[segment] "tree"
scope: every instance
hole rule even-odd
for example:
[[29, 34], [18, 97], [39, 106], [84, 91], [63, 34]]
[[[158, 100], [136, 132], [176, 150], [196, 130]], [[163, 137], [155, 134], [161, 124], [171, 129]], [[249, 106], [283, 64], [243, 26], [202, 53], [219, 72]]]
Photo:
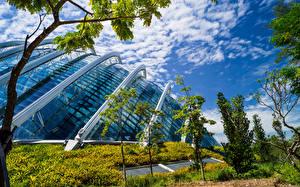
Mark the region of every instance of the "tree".
[[[297, 134], [293, 132], [293, 134], [291, 138], [292, 142], [293, 141], [297, 139]], [[296, 130], [299, 131], [300, 131], [300, 126], [296, 127]]]
[[[265, 73], [265, 77], [263, 81], [257, 80], [260, 86], [261, 92], [257, 91], [254, 95], [254, 97], [260, 105], [264, 106], [270, 109], [273, 113], [274, 120], [273, 123], [273, 128], [278, 134], [281, 140], [281, 143], [273, 144], [275, 143], [268, 143], [271, 145], [276, 147], [286, 153], [286, 161], [288, 161], [300, 172], [300, 168], [296, 165], [295, 158], [300, 162], [300, 155], [298, 150], [300, 149], [300, 133], [298, 129], [292, 125], [288, 124], [287, 119], [288, 116], [294, 108], [298, 105], [300, 96], [296, 94], [292, 91], [294, 87], [291, 87], [291, 80], [282, 75], [280, 69], [276, 69], [272, 71]], [[285, 137], [282, 131], [282, 126], [290, 130], [295, 134], [295, 138], [290, 146], [286, 141]], [[262, 98], [261, 95], [266, 95], [267, 99]], [[289, 69], [295, 73], [296, 69]]]
[[280, 2], [275, 6], [274, 11], [274, 15], [277, 17], [271, 21], [268, 27], [274, 31], [271, 39], [270, 40], [271, 44], [276, 48], [278, 48], [282, 51], [276, 55], [280, 57], [275, 62], [279, 62], [286, 58], [287, 58], [296, 70], [296, 74], [294, 71], [290, 71], [288, 66], [282, 69], [281, 73], [288, 79], [291, 81], [292, 92], [300, 96], [300, 68], [299, 64], [300, 58], [300, 23], [299, 19], [300, 15], [300, 3], [295, 3], [295, 1], [290, 1], [289, 5], [282, 1], [278, 1]]
[[[282, 51], [278, 54], [279, 58], [275, 61], [278, 62], [285, 58], [289, 59], [290, 64], [280, 70], [278, 69], [265, 73], [265, 78], [263, 82], [259, 80], [258, 82], [262, 91], [255, 94], [254, 95], [258, 103], [272, 110], [274, 119], [273, 123], [273, 127], [279, 136], [276, 141], [272, 142], [263, 142], [281, 150], [286, 154], [286, 158], [283, 164], [288, 160], [300, 173], [300, 169], [295, 162], [296, 160], [300, 161], [300, 155], [299, 151], [300, 145], [300, 133], [298, 129], [287, 123], [287, 115], [295, 108], [298, 103], [300, 95], [300, 69], [299, 65], [300, 55], [300, 24], [299, 20], [300, 14], [300, 4], [293, 1], [286, 5], [283, 1], [280, 1], [274, 9], [276, 18], [270, 22], [269, 27], [274, 30], [273, 35], [270, 41], [275, 47], [280, 49]], [[284, 133], [282, 131], [282, 126], [286, 127], [294, 133], [294, 137], [291, 141], [291, 145], [285, 139]], [[266, 95], [267, 100], [262, 99], [261, 94]]]
[[222, 93], [218, 93], [217, 105], [218, 105], [220, 113], [222, 114], [222, 121], [224, 128], [224, 132], [228, 139], [228, 143], [222, 143], [225, 153], [225, 161], [234, 168], [237, 174], [244, 173], [252, 168], [252, 164], [254, 160], [253, 153], [251, 148], [253, 135], [253, 131], [249, 131], [249, 127], [250, 121], [246, 118], [246, 114], [244, 111], [244, 107], [243, 103], [244, 99], [241, 94], [231, 99], [231, 102], [226, 99]]
[[260, 140], [253, 144], [254, 148], [254, 150], [257, 155], [259, 155], [261, 160], [264, 161], [268, 161], [269, 159], [269, 155], [270, 149], [269, 145], [262, 143], [262, 141], [266, 142], [267, 141], [265, 135], [264, 128], [263, 130], [261, 120], [257, 114], [254, 114], [253, 117], [253, 121], [254, 125], [253, 130], [255, 139], [258, 140]]
[[204, 170], [203, 163], [203, 159], [201, 156], [201, 148], [200, 150], [202, 140], [205, 135], [213, 135], [208, 132], [204, 125], [206, 124], [210, 124], [212, 125], [216, 123], [215, 121], [206, 119], [201, 112], [201, 108], [205, 100], [201, 95], [190, 95], [191, 88], [184, 85], [184, 78], [178, 75], [176, 79], [176, 84], [183, 87], [180, 91], [185, 93], [185, 96], [177, 98], [182, 105], [182, 109], [174, 111], [175, 115], [172, 117], [175, 119], [181, 118], [185, 122], [178, 131], [180, 133], [184, 136], [191, 136], [193, 140], [194, 148], [194, 160], [195, 166], [197, 170], [201, 170], [202, 179], [205, 180]]
[[[133, 34], [131, 30], [134, 26], [134, 22], [137, 18], [142, 21], [144, 26], [150, 26], [153, 15], [154, 16], [160, 19], [161, 15], [158, 9], [168, 7], [170, 4], [170, 0], [125, 0], [119, 1], [103, 0], [99, 1], [93, 0], [88, 1], [92, 11], [90, 11], [72, 0], [5, 0], [17, 9], [28, 11], [32, 14], [39, 14], [39, 22], [36, 29], [32, 33], [27, 35], [25, 39], [24, 49], [21, 57], [19, 61], [12, 69], [10, 78], [7, 89], [7, 103], [1, 129], [0, 130], [0, 153], [2, 148], [5, 156], [11, 148], [11, 141], [12, 133], [11, 126], [14, 113], [14, 110], [17, 100], [16, 84], [22, 70], [28, 61], [34, 49], [51, 33], [60, 26], [64, 25], [77, 24], [76, 31], [67, 33], [65, 36], [59, 36], [54, 39], [54, 43], [58, 45], [58, 49], [68, 52], [80, 48], [85, 49], [94, 47], [94, 39], [98, 37], [103, 28], [102, 22], [111, 21], [111, 26], [116, 33], [118, 38], [122, 40], [133, 39]], [[76, 7], [85, 14], [81, 19], [73, 20], [61, 20], [60, 14], [64, 8], [64, 6], [67, 2]], [[43, 21], [46, 16], [53, 16], [53, 22], [42, 30], [40, 34], [37, 34]], [[5, 185], [4, 179], [5, 167], [4, 169], [5, 157], [1, 157], [0, 174], [0, 185]], [[6, 180], [6, 185], [9, 185], [9, 181]], [[32, 39], [32, 43], [28, 41]]]
[[280, 1], [274, 9], [276, 18], [270, 22], [269, 27], [274, 30], [273, 35], [270, 41], [276, 48], [280, 48], [281, 52], [278, 54], [279, 58], [278, 57], [277, 62], [281, 61], [285, 57], [291, 58], [289, 62], [298, 63], [300, 59], [300, 29], [299, 25], [300, 25], [299, 19], [300, 15], [300, 3], [294, 3], [286, 4]]
[[109, 108], [108, 108], [103, 112], [99, 114], [104, 117], [104, 123], [105, 125], [103, 130], [101, 134], [104, 137], [112, 124], [117, 124], [119, 128], [119, 131], [121, 143], [122, 168], [123, 169], [124, 183], [126, 186], [126, 177], [125, 160], [123, 140], [124, 140], [123, 133], [123, 124], [124, 116], [122, 116], [126, 113], [133, 113], [134, 111], [134, 107], [132, 103], [130, 103], [130, 99], [138, 97], [134, 89], [129, 90], [125, 89], [121, 89], [118, 93], [106, 96], [106, 98], [109, 102], [108, 103]]
[[139, 102], [136, 106], [136, 110], [133, 112], [138, 115], [143, 119], [139, 124], [143, 127], [141, 131], [137, 134], [137, 139], [141, 141], [142, 143], [145, 142], [147, 143], [146, 148], [148, 148], [149, 160], [149, 166], [151, 175], [153, 178], [152, 159], [151, 150], [153, 146], [154, 146], [158, 147], [159, 145], [163, 140], [163, 135], [160, 130], [160, 129], [164, 127], [164, 125], [160, 123], [155, 120], [158, 116], [163, 116], [164, 114], [162, 111], [153, 109], [153, 107], [147, 102]]

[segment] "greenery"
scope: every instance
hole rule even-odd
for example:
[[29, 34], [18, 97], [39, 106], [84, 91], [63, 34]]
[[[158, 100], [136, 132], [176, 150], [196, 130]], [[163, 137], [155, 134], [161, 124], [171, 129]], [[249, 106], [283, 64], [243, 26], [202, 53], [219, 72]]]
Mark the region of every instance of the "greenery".
[[266, 142], [266, 139], [264, 130], [262, 127], [262, 125], [261, 120], [257, 114], [253, 115], [253, 121], [254, 125], [253, 130], [256, 141], [253, 145], [253, 147], [255, 154], [259, 156], [259, 160], [262, 161], [266, 161], [270, 160], [270, 145], [269, 145], [262, 142]]
[[[164, 125], [151, 121], [152, 115], [162, 115], [161, 111], [156, 111], [147, 103], [140, 103], [134, 106], [128, 102], [137, 96], [134, 90], [121, 89], [118, 93], [107, 96], [109, 108], [101, 114], [105, 117], [105, 126], [102, 132], [102, 137], [106, 134], [112, 124], [117, 124], [120, 131], [121, 146], [108, 145], [96, 146], [88, 145], [83, 149], [70, 152], [65, 152], [62, 145], [16, 145], [7, 157], [7, 164], [12, 185], [29, 186], [29, 185], [44, 186], [85, 185], [103, 186], [122, 185], [122, 175], [120, 171], [122, 167], [126, 186], [164, 186], [177, 183], [201, 180], [225, 181], [235, 179], [243, 179], [274, 178], [281, 182], [300, 185], [300, 171], [299, 167], [300, 151], [299, 147], [300, 137], [299, 129], [287, 123], [286, 116], [297, 106], [300, 96], [300, 70], [299, 66], [300, 54], [300, 20], [300, 3], [285, 4], [281, 0], [275, 8], [275, 17], [268, 26], [274, 31], [270, 42], [281, 51], [276, 62], [282, 61], [285, 57], [289, 60], [290, 64], [284, 68], [266, 72], [264, 80], [259, 81], [261, 93], [257, 92], [253, 95], [258, 102], [273, 111], [273, 127], [277, 134], [266, 139], [258, 114], [253, 116], [254, 127], [253, 132], [249, 130], [250, 121], [246, 117], [243, 103], [244, 99], [240, 94], [229, 101], [219, 92], [217, 103], [222, 116], [224, 131], [229, 143], [223, 143], [223, 148], [215, 148], [226, 153], [226, 158], [207, 150], [199, 149], [204, 135], [212, 135], [205, 129], [204, 124], [214, 124], [214, 121], [206, 119], [201, 112], [201, 108], [205, 100], [201, 95], [190, 95], [191, 88], [184, 85], [184, 79], [178, 75], [175, 82], [182, 87], [183, 97], [179, 97], [178, 101], [182, 104], [182, 109], [175, 111], [174, 119], [182, 118], [186, 122], [178, 132], [193, 139], [194, 149], [185, 143], [164, 143], [161, 149], [151, 149], [154, 143], [158, 144], [162, 138], [159, 129]], [[38, 28], [26, 37], [24, 50], [20, 60], [12, 71], [8, 87], [7, 108], [0, 132], [0, 149], [8, 153], [10, 145], [4, 147], [2, 142], [10, 142], [10, 131], [17, 95], [15, 90], [18, 77], [36, 47], [50, 34], [61, 25], [77, 24], [76, 31], [68, 33], [64, 36], [57, 36], [53, 42], [57, 45], [59, 50], [63, 50], [68, 53], [79, 48], [85, 49], [94, 47], [94, 39], [98, 37], [103, 29], [102, 21], [111, 21], [112, 28], [120, 40], [130, 40], [134, 37], [132, 31], [136, 19], [140, 19], [144, 26], [150, 26], [152, 17], [162, 17], [158, 9], [170, 6], [170, 0], [123, 0], [119, 1], [103, 0], [99, 1], [93, 0], [89, 1], [90, 11], [71, 0], [49, 0], [45, 1], [35, 0], [26, 1], [20, 0], [6, 0], [10, 5], [34, 14], [39, 14]], [[148, 144], [147, 150], [137, 145], [123, 145], [123, 112], [139, 114], [144, 119], [140, 124], [145, 129], [138, 134], [141, 140], [147, 140]], [[196, 167], [181, 168], [175, 172], [164, 174], [152, 173], [152, 164], [191, 159], [193, 157]], [[85, 15], [79, 20], [60, 20], [60, 14], [66, 1], [80, 9]], [[151, 175], [136, 177], [131, 177], [126, 182], [126, 174], [125, 167], [145, 165], [150, 163]], [[40, 34], [35, 36], [46, 16], [53, 16], [53, 22], [42, 30]], [[202, 159], [206, 157], [212, 157], [227, 161], [223, 163], [204, 164]], [[282, 127], [290, 129], [293, 133], [293, 137], [289, 141], [285, 137]], [[273, 103], [266, 102], [260, 95], [267, 95]], [[0, 173], [0, 186], [4, 185], [4, 174]], [[254, 164], [254, 149], [255, 155], [258, 162]]]
[[270, 41], [276, 48], [280, 48], [281, 52], [278, 54], [279, 58], [277, 62], [281, 60], [284, 56], [290, 58], [290, 62], [296, 62], [300, 60], [300, 29], [299, 24], [300, 24], [299, 20], [300, 14], [300, 3], [292, 3], [287, 5], [281, 2], [274, 8], [275, 14], [277, 17], [270, 22], [269, 27], [274, 31], [272, 37]]
[[[206, 174], [206, 178], [211, 181], [225, 181], [237, 179], [255, 179], [268, 178], [273, 177], [278, 183], [287, 183], [296, 185], [300, 185], [300, 175], [294, 168], [289, 165], [285, 165], [282, 170], [281, 174], [276, 173], [275, 171], [280, 165], [280, 163], [270, 162], [268, 163], [258, 164], [254, 164], [254, 167], [246, 173], [240, 174], [238, 175], [232, 167], [230, 167], [225, 163], [214, 163], [206, 164], [205, 169]], [[159, 173], [154, 174], [154, 177], [147, 175], [139, 177], [130, 177], [127, 182], [128, 186], [138, 187], [151, 186], [167, 186], [172, 185], [178, 183], [185, 183], [194, 181], [198, 181], [202, 179], [202, 177], [200, 173], [190, 167], [185, 167], [187, 168], [182, 168], [172, 173], [163, 174]]]
[[[120, 154], [120, 146], [112, 145], [87, 145], [82, 149], [75, 150], [68, 152], [64, 151], [64, 145], [58, 145], [40, 144], [38, 145], [15, 145], [12, 150], [8, 155], [7, 160], [8, 168], [12, 185], [16, 185], [27, 186], [31, 185], [42, 186], [62, 186], [66, 184], [70, 185], [93, 185], [97, 186], [102, 185], [120, 185], [122, 182], [122, 175], [121, 171], [122, 163], [122, 158]], [[152, 150], [153, 152], [152, 163], [162, 163], [183, 160], [191, 159], [193, 154], [193, 148], [185, 143], [178, 143], [168, 142], [159, 150]], [[126, 156], [126, 167], [132, 167], [142, 165], [147, 165], [149, 161], [148, 151], [136, 144], [126, 145], [125, 144], [124, 149]], [[220, 155], [214, 153], [206, 150], [202, 151], [203, 156], [209, 156], [221, 159]]]
[[131, 29], [133, 28], [135, 19], [140, 19], [143, 23], [144, 26], [150, 26], [153, 16], [159, 18], [162, 16], [158, 9], [168, 7], [170, 4], [170, 0], [156, 0], [152, 1], [146, 0], [139, 0], [138, 2], [134, 0], [128, 0], [118, 1], [104, 0], [100, 1], [92, 0], [89, 1], [90, 11], [84, 8], [84, 5], [78, 4], [70, 0], [68, 0], [72, 5], [79, 8], [84, 14], [81, 19], [75, 20], [60, 20], [59, 15], [63, 8], [63, 6], [67, 1], [65, 0], [51, 0], [47, 1], [33, 0], [29, 1], [17, 0], [7, 0], [8, 3], [18, 9], [21, 9], [29, 12], [32, 14], [40, 14], [45, 13], [53, 16], [55, 25], [57, 27], [61, 25], [78, 24], [76, 27], [76, 31], [67, 33], [65, 36], [57, 36], [54, 41], [54, 43], [58, 44], [58, 48], [65, 51], [70, 52], [73, 50], [80, 48], [84, 49], [89, 48], [93, 48], [94, 43], [94, 39], [98, 37], [103, 29], [103, 25], [102, 22], [107, 21], [111, 21], [111, 25], [117, 36], [121, 40], [126, 40], [133, 39], [134, 36]]
[[229, 143], [223, 143], [224, 150], [226, 155], [225, 160], [228, 164], [232, 166], [238, 174], [244, 173], [248, 171], [252, 168], [252, 164], [254, 160], [254, 158], [251, 146], [252, 144], [253, 132], [249, 131], [249, 127], [250, 121], [246, 118], [246, 114], [244, 111], [244, 107], [243, 102], [244, 98], [240, 95], [231, 99], [231, 102], [226, 99], [222, 93], [218, 93], [218, 97], [217, 102], [220, 112], [222, 116], [222, 121], [224, 128], [224, 133], [227, 137]]
[[[273, 10], [276, 17], [270, 22], [269, 27], [274, 31], [270, 42], [275, 46], [273, 47], [278, 48], [282, 51], [278, 54], [279, 58], [275, 61], [278, 62], [284, 58], [288, 59], [290, 63], [285, 67], [265, 72], [265, 76], [263, 80], [257, 80], [260, 86], [260, 90], [253, 94], [259, 104], [272, 110], [273, 114], [273, 129], [277, 132], [277, 136], [274, 135], [267, 139], [261, 139], [256, 142], [257, 146], [271, 145], [269, 154], [263, 152], [260, 157], [267, 155], [274, 160], [281, 161], [281, 167], [277, 170], [279, 170], [289, 162], [300, 173], [299, 163], [300, 159], [300, 148], [299, 150], [300, 134], [299, 129], [288, 123], [287, 116], [294, 110], [298, 103], [300, 96], [300, 70], [298, 62], [300, 58], [300, 37], [299, 33], [300, 25], [299, 19], [300, 15], [300, 4], [292, 1], [288, 4], [280, 0]], [[292, 131], [294, 137], [290, 140], [286, 140], [285, 135], [282, 129], [284, 127]]]
[[[63, 25], [71, 25], [78, 24], [74, 32], [69, 32], [64, 36], [57, 36], [53, 42], [57, 45], [58, 49], [69, 53], [73, 50], [80, 48], [84, 50], [88, 48], [94, 49], [94, 40], [99, 37], [103, 27], [103, 22], [110, 21], [112, 28], [120, 40], [126, 40], [133, 39], [132, 29], [136, 19], [142, 20], [144, 26], [150, 26], [153, 16], [160, 18], [161, 16], [160, 9], [168, 7], [172, 1], [168, 0], [120, 0], [116, 1], [108, 0], [90, 0], [89, 5], [91, 10], [85, 9], [81, 3], [77, 3], [72, 0], [5, 0], [12, 6], [17, 9], [39, 15], [39, 20], [28, 20], [32, 24], [36, 23], [36, 29], [26, 36], [24, 47], [21, 58], [12, 69], [7, 87], [7, 103], [5, 109], [4, 117], [0, 131], [0, 151], [6, 155], [10, 150], [12, 142], [11, 139], [12, 130], [11, 125], [13, 121], [14, 111], [18, 95], [16, 91], [16, 84], [21, 73], [36, 47], [48, 36], [59, 27]], [[78, 19], [72, 19], [62, 20], [61, 12], [65, 10], [65, 5], [67, 2], [78, 9], [83, 13], [82, 17]], [[5, 159], [3, 154], [1, 154], [0, 171], [0, 186], [9, 185], [9, 181], [4, 163]], [[51, 22], [41, 29], [46, 16], [51, 16]]]
[[[289, 161], [300, 173], [299, 163], [300, 159], [300, 155], [299, 151], [300, 149], [299, 145], [300, 139], [300, 132], [292, 125], [288, 123], [287, 119], [288, 115], [292, 112], [299, 103], [298, 103], [300, 96], [293, 92], [293, 88], [290, 86], [291, 82], [289, 78], [287, 78], [281, 74], [281, 70], [277, 69], [265, 73], [265, 79], [261, 81], [260, 79], [258, 82], [260, 86], [262, 92], [256, 92], [254, 97], [260, 105], [267, 107], [272, 110], [274, 119], [273, 122], [273, 129], [276, 131], [280, 138], [276, 141], [272, 143], [265, 142], [263, 143], [269, 144], [281, 150], [285, 153], [286, 157], [283, 162]], [[294, 133], [294, 138], [290, 144], [285, 138], [285, 136], [282, 131], [282, 126], [290, 130]], [[260, 96], [265, 94], [271, 102], [265, 102], [267, 101]], [[290, 67], [289, 69], [291, 72], [292, 70]], [[295, 72], [295, 68], [293, 71]]]
[[133, 113], [134, 109], [134, 106], [130, 101], [138, 96], [136, 93], [135, 89], [128, 90], [126, 89], [121, 88], [117, 93], [114, 93], [110, 95], [105, 96], [106, 99], [108, 103], [108, 108], [102, 112], [101, 111], [100, 116], [103, 116], [105, 125], [103, 130], [101, 134], [104, 138], [109, 129], [112, 125], [113, 124], [117, 124], [119, 129], [119, 133], [117, 133], [121, 136], [116, 138], [120, 138], [121, 142], [121, 148], [122, 164], [124, 181], [126, 182], [125, 156], [123, 145], [124, 138], [123, 135], [123, 129], [124, 114], [125, 114]]
[[195, 149], [194, 156], [194, 160], [195, 166], [197, 170], [201, 169], [202, 179], [205, 180], [203, 164], [200, 147], [201, 147], [201, 143], [205, 135], [211, 135], [204, 126], [204, 124], [210, 124], [212, 125], [216, 123], [215, 121], [206, 119], [201, 110], [202, 105], [206, 100], [200, 95], [190, 95], [191, 88], [184, 85], [184, 78], [178, 75], [176, 79], [176, 84], [180, 85], [183, 87], [180, 91], [185, 93], [185, 96], [177, 98], [182, 105], [180, 110], [174, 110], [175, 115], [172, 117], [175, 119], [181, 119], [185, 122], [178, 131], [183, 136], [188, 136], [192, 137]]
[[[202, 174], [197, 171], [194, 167], [184, 167], [186, 168], [181, 168], [178, 170], [174, 172], [170, 173], [155, 173], [153, 178], [149, 175], [141, 176], [140, 177], [136, 176], [130, 177], [127, 182], [128, 186], [138, 187], [151, 186], [167, 186], [178, 183], [188, 182], [202, 180]], [[219, 163], [215, 164], [207, 164], [205, 167], [206, 174], [208, 179], [212, 180], [211, 176], [212, 178], [211, 172], [228, 167], [226, 164], [222, 163]]]
[[292, 66], [283, 67], [280, 71], [280, 77], [284, 78], [283, 79], [288, 81], [290, 86], [290, 91], [291, 93], [299, 96], [300, 94], [300, 68], [296, 66], [290, 65]]
[[136, 105], [136, 109], [134, 113], [140, 116], [143, 120], [138, 124], [142, 126], [142, 127], [140, 132], [136, 135], [138, 140], [144, 144], [146, 150], [147, 149], [148, 149], [149, 157], [149, 161], [150, 173], [153, 177], [152, 161], [152, 157], [151, 150], [153, 147], [159, 149], [161, 144], [163, 141], [163, 135], [161, 130], [160, 129], [164, 127], [164, 125], [156, 121], [156, 117], [164, 115], [163, 111], [153, 109], [153, 108], [148, 102], [144, 101], [145, 102], [140, 102]]

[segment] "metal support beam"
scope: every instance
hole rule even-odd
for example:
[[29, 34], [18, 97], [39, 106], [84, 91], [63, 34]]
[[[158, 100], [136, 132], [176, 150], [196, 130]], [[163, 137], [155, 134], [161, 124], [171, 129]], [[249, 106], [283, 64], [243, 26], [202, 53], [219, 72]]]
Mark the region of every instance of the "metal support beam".
[[[68, 141], [68, 143], [65, 148], [65, 151], [69, 151], [78, 148], [78, 147], [81, 143], [91, 131], [95, 126], [101, 118], [100, 113], [104, 111], [109, 107], [108, 105], [109, 101], [107, 99], [98, 110], [86, 124], [84, 127], [79, 130], [74, 140], [72, 140]], [[140, 72], [142, 72], [144, 77], [146, 77], [146, 70], [144, 65], [140, 65], [142, 66], [139, 66], [128, 75], [122, 82], [114, 91], [112, 94], [117, 94], [120, 90], [121, 89], [127, 87], [137, 76]]]
[[[39, 98], [20, 112], [14, 116], [13, 121], [13, 126], [19, 126], [22, 124], [37, 112], [51, 101], [56, 97], [66, 88], [74, 82], [79, 78], [94, 68], [101, 63], [110, 58], [115, 57], [120, 58], [118, 53], [113, 52], [108, 54], [107, 54], [92, 62], [83, 67], [79, 70], [52, 89]], [[122, 61], [118, 61], [119, 64]]]
[[[24, 46], [17, 46], [19, 47], [15, 47], [6, 51], [2, 53], [0, 53], [0, 60], [7, 57], [8, 56], [9, 56], [16, 53], [20, 52], [24, 50]], [[39, 46], [44, 45], [50, 44], [52, 43], [52, 39], [48, 39], [43, 41], [39, 44]]]
[[[157, 104], [155, 109], [156, 111], [161, 110], [163, 104], [167, 95], [167, 93], [170, 94], [171, 92], [172, 81], [169, 81], [166, 85]], [[148, 135], [146, 136], [150, 136], [149, 132], [149, 128], [154, 125], [152, 124], [155, 122], [156, 122], [158, 116], [154, 114], [151, 118], [150, 123], [145, 127], [144, 132]], [[143, 139], [144, 143], [144, 145], [148, 145], [147, 144]]]
[[[172, 81], [169, 81], [165, 87], [161, 96], [155, 109], [156, 110], [161, 110], [163, 104], [167, 95], [168, 92], [170, 95], [171, 91]], [[153, 115], [151, 119], [149, 124], [148, 124], [149, 126], [153, 125], [153, 124], [157, 119], [158, 116], [157, 115]]]
[[0, 43], [0, 48], [4, 48], [8, 47], [21, 45], [24, 44], [24, 41], [8, 41], [10, 42], [6, 42]]
[[[43, 64], [47, 62], [64, 54], [64, 52], [58, 52], [56, 51], [49, 54], [48, 54], [30, 62], [27, 64], [26, 65], [21, 72], [20, 75], [22, 75], [26, 73]], [[9, 72], [5, 74], [1, 76], [0, 77], [0, 86], [7, 84], [10, 78], [11, 72]]]

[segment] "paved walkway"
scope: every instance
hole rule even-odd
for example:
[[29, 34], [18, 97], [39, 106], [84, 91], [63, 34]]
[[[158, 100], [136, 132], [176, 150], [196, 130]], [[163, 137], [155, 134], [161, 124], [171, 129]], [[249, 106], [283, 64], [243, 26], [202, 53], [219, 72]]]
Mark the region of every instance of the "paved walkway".
[[[162, 165], [163, 164], [158, 164], [153, 165], [153, 171], [154, 173], [158, 172], [163, 173], [167, 173], [169, 172], [178, 170], [178, 169], [192, 165], [192, 162], [187, 160], [185, 160], [183, 161], [175, 162]], [[138, 175], [136, 176], [143, 175], [150, 173], [150, 170], [148, 165], [144, 166], [136, 167], [126, 169], [126, 174], [129, 176]], [[203, 160], [205, 164], [206, 163], [215, 163], [220, 162], [222, 161], [212, 158], [207, 158]]]

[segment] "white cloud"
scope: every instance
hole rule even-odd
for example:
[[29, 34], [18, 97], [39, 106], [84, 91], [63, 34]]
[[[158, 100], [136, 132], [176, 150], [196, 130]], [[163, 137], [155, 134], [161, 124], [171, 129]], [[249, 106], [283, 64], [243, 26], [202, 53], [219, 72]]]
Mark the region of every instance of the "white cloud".
[[250, 95], [246, 98], [245, 99], [246, 103], [247, 102], [252, 100], [254, 98], [252, 97], [254, 96]]
[[[258, 114], [261, 119], [263, 126], [264, 129], [267, 133], [274, 132], [274, 130], [272, 126], [273, 118], [272, 113], [273, 113], [270, 109], [259, 106], [257, 106], [257, 105], [246, 111], [247, 113], [247, 117], [252, 120], [252, 116], [255, 114]], [[300, 118], [299, 114], [300, 110], [300, 107], [296, 107], [287, 117], [287, 120], [288, 124], [295, 127], [299, 126], [299, 122]], [[290, 130], [287, 128], [283, 127], [283, 130]]]
[[253, 72], [254, 75], [260, 76], [264, 75], [265, 72], [270, 68], [271, 64], [263, 64], [261, 65], [260, 65], [256, 67], [256, 71]]
[[227, 57], [231, 59], [242, 57], [250, 56], [252, 60], [253, 60], [257, 59], [261, 57], [265, 57], [270, 55], [273, 54], [274, 50], [267, 50], [260, 47], [254, 46], [250, 40], [241, 39], [241, 38], [236, 37], [229, 41], [230, 40], [222, 42], [222, 46], [224, 46], [225, 50], [227, 53]]
[[[261, 122], [266, 133], [269, 134], [275, 132], [272, 126], [273, 118], [272, 113], [273, 113], [269, 108], [262, 106], [258, 104], [253, 104], [255, 105], [250, 105], [245, 108], [245, 111], [247, 115], [247, 117], [250, 121], [250, 129], [254, 128], [253, 127], [253, 120], [252, 116], [257, 113], [261, 119]], [[204, 115], [207, 119], [211, 119], [217, 122], [216, 123], [215, 125], [206, 125], [207, 128], [209, 132], [211, 132], [215, 133], [214, 137], [216, 138], [218, 142], [225, 142], [227, 141], [226, 137], [223, 132], [224, 132], [223, 124], [221, 119], [221, 115], [217, 108], [209, 110], [202, 111]], [[294, 127], [298, 127], [299, 126], [300, 116], [299, 117], [300, 110], [300, 106], [299, 103], [287, 117], [287, 120], [288, 124]], [[268, 104], [272, 104], [272, 103], [268, 98], [264, 96], [262, 99]], [[283, 127], [284, 132], [285, 131], [290, 129]], [[251, 97], [249, 97], [245, 100], [250, 100]]]
[[8, 3], [2, 3], [4, 4], [0, 4], [0, 18], [4, 18], [4, 16], [8, 16], [13, 14], [13, 11], [9, 8], [11, 8]]
[[214, 125], [206, 125], [206, 126], [208, 130], [209, 131], [215, 133], [223, 133], [224, 129], [223, 127], [223, 123], [221, 121], [221, 115], [217, 108], [209, 110], [207, 110], [203, 111], [204, 116], [208, 119], [213, 120], [217, 123]]
[[[262, 55], [263, 56], [271, 54], [262, 48], [254, 45], [249, 41], [241, 38], [235, 38], [230, 41], [228, 39], [231, 35], [231, 29], [234, 28], [249, 11], [250, 5], [242, 0], [234, 2], [228, 0], [220, 1], [217, 5], [207, 0], [195, 0], [191, 1], [183, 0], [173, 0], [170, 7], [161, 10], [163, 16], [161, 20], [154, 18], [151, 26], [147, 28], [143, 27], [140, 21], [135, 22], [136, 27], [133, 29], [134, 39], [129, 42], [120, 42], [111, 27], [109, 22], [104, 22], [104, 29], [99, 39], [96, 39], [96, 50], [98, 54], [103, 54], [107, 52], [114, 51], [120, 52], [123, 61], [129, 69], [133, 69], [137, 65], [143, 63], [147, 66], [148, 75], [149, 79], [159, 83], [170, 77], [170, 73], [166, 68], [167, 63], [173, 63], [167, 60], [175, 52], [182, 64], [190, 63], [195, 67], [203, 65], [221, 62], [228, 58], [244, 57], [248, 55], [255, 59]], [[24, 39], [26, 35], [32, 32], [38, 23], [38, 17], [23, 11], [17, 11], [12, 19], [5, 18], [0, 21], [0, 40]], [[72, 19], [84, 14], [78, 9], [67, 2], [62, 13], [63, 19]], [[57, 28], [49, 37], [53, 37], [57, 35], [61, 35], [73, 30], [75, 25], [69, 25]], [[51, 16], [47, 16], [43, 27], [50, 24], [52, 20]], [[87, 1], [81, 0], [75, 1], [88, 9]], [[8, 9], [9, 5], [6, 3], [0, 5], [2, 7]], [[190, 74], [195, 68], [191, 68], [185, 72]], [[0, 15], [4, 15], [4, 11], [0, 11]]]

